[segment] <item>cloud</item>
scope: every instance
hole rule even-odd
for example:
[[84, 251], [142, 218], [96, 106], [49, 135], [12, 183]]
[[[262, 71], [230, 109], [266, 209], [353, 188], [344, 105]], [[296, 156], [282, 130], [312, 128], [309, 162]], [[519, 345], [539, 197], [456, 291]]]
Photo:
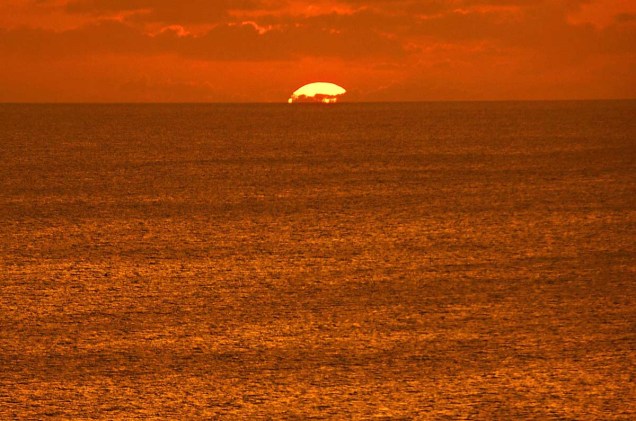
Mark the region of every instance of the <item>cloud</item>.
[[0, 30], [0, 50], [1, 54], [49, 58], [103, 54], [146, 55], [171, 54], [204, 60], [230, 60], [245, 61], [290, 60], [308, 56], [360, 59], [386, 56], [397, 57], [404, 53], [400, 43], [367, 29], [332, 31], [316, 25], [285, 25], [263, 32], [252, 23], [230, 24], [220, 24], [201, 34], [186, 34], [171, 27], [154, 35], [123, 22], [109, 20], [61, 32], [39, 29], [22, 28], [9, 30]]
[[182, 2], [171, 0], [72, 0], [67, 3], [65, 8], [67, 12], [72, 13], [89, 14], [97, 16], [107, 16], [129, 14], [134, 14], [136, 20], [140, 21], [176, 24], [199, 23], [215, 23], [227, 20], [230, 16], [230, 11], [251, 10], [268, 10], [271, 6], [268, 2], [260, 0], [190, 0]]
[[[572, 24], [567, 19], [567, 11], [577, 9], [590, 1], [582, 0], [456, 0], [450, 1], [374, 0], [339, 0], [336, 4], [352, 6], [359, 10], [342, 13], [333, 12], [306, 16], [292, 15], [281, 9], [287, 2], [262, 0], [218, 1], [197, 0], [181, 4], [173, 1], [161, 0], [71, 0], [63, 6], [71, 13], [108, 14], [136, 11], [135, 19], [99, 19], [89, 24], [62, 30], [19, 28], [0, 30], [0, 50], [6, 54], [54, 57], [58, 56], [108, 54], [171, 54], [204, 60], [245, 60], [249, 61], [292, 60], [305, 56], [334, 57], [351, 60], [375, 58], [398, 59], [438, 44], [463, 44], [487, 41], [496, 52], [504, 48], [534, 49], [538, 55], [562, 54], [573, 57], [603, 52], [632, 51], [630, 39], [635, 33], [633, 14], [617, 14], [614, 23], [606, 28], [597, 28], [589, 24]], [[248, 21], [231, 17], [230, 10], [257, 11], [261, 14]], [[191, 32], [179, 22], [208, 22], [211, 26]], [[160, 21], [166, 24], [150, 30], [137, 24], [141, 18], [151, 21]], [[426, 16], [413, 14], [414, 10], [426, 11]]]

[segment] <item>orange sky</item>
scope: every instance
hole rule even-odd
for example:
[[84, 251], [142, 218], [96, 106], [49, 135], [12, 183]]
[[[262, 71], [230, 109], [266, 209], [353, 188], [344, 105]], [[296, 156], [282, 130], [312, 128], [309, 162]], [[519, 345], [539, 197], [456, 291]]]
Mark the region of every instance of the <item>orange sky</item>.
[[291, 92], [307, 82], [331, 81], [348, 88], [350, 101], [636, 98], [636, 0], [623, 0], [181, 0], [1, 0], [0, 5], [0, 101], [68, 102], [191, 101], [286, 102]]

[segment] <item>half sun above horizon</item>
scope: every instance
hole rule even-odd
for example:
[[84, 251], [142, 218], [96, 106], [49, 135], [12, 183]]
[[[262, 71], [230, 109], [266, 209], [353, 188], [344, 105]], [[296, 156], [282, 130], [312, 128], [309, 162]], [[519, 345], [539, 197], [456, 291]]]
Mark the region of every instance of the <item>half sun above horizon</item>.
[[322, 103], [329, 104], [336, 103], [340, 97], [346, 93], [347, 91], [340, 86], [333, 83], [323, 82], [315, 82], [313, 83], [307, 84], [296, 90], [291, 96], [288, 101], [288, 103]]

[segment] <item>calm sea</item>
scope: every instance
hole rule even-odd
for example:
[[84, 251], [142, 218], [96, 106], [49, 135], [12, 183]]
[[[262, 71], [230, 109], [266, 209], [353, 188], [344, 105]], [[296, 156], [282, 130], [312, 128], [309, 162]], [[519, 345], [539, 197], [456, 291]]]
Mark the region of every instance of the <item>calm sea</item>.
[[636, 337], [636, 101], [598, 102], [545, 102], [282, 105], [0, 105], [0, 419], [88, 419], [305, 418], [629, 419], [635, 417]]

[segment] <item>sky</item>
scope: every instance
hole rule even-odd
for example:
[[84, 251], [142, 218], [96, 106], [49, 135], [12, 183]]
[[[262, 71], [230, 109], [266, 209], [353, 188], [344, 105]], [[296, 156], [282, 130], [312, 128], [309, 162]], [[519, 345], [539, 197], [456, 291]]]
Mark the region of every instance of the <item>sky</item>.
[[292, 92], [304, 84], [317, 81], [332, 82], [347, 88], [349, 101], [523, 100], [636, 98], [636, 0], [626, 0], [214, 0], [0, 0], [0, 102], [286, 102]]

